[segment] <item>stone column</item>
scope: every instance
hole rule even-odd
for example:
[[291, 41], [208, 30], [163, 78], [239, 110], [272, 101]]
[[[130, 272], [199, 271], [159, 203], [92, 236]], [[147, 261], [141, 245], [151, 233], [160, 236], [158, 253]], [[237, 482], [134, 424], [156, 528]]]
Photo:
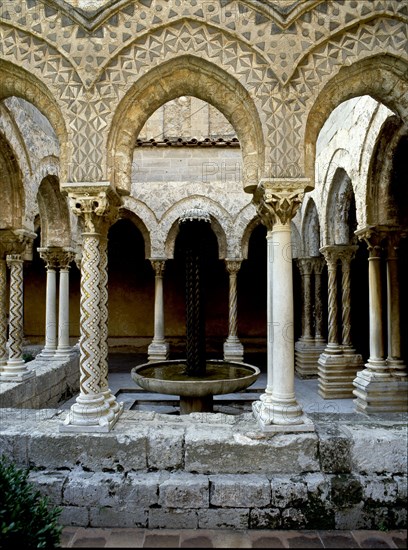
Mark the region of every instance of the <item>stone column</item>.
[[337, 291], [337, 267], [339, 256], [339, 250], [336, 245], [332, 246], [328, 245], [320, 249], [326, 261], [328, 270], [328, 342], [325, 353], [330, 354], [341, 354], [342, 350], [339, 344], [338, 333], [338, 314]]
[[407, 371], [406, 366], [401, 358], [400, 312], [400, 297], [399, 288], [400, 284], [398, 270], [398, 252], [400, 240], [406, 236], [405, 232], [398, 231], [388, 233], [387, 240], [387, 317], [388, 339], [388, 349], [387, 364], [394, 376], [401, 379], [402, 381], [406, 379], [407, 375]]
[[[347, 245], [328, 245], [321, 249], [328, 266], [328, 344], [318, 360], [318, 371], [319, 387], [318, 392], [324, 399], [334, 399], [351, 398], [353, 394], [353, 381], [357, 371], [363, 366], [362, 357], [356, 353], [351, 344], [351, 328], [350, 263], [358, 247]], [[339, 260], [341, 261], [342, 269], [341, 291], [342, 301], [341, 317], [342, 321], [340, 332], [338, 322], [337, 265]], [[342, 337], [342, 345], [339, 344], [339, 331]]]
[[75, 255], [74, 251], [70, 249], [63, 249], [59, 256], [59, 299], [58, 322], [58, 346], [55, 355], [56, 359], [72, 357], [72, 348], [70, 345], [70, 330], [69, 295], [69, 272], [70, 264], [73, 260]]
[[6, 261], [10, 271], [10, 297], [9, 320], [9, 355], [7, 363], [3, 368], [1, 375], [2, 381], [22, 381], [34, 375], [34, 372], [28, 370], [22, 357], [23, 349], [23, 317], [24, 313], [23, 296], [23, 263], [22, 254], [11, 254], [6, 256]]
[[272, 325], [274, 329], [272, 346], [273, 362], [273, 385], [268, 384], [269, 392], [261, 396], [260, 400], [253, 403], [253, 412], [262, 429], [268, 431], [304, 431], [313, 429], [313, 424], [306, 417], [296, 399], [294, 389], [294, 353], [293, 330], [293, 293], [291, 239], [291, 221], [301, 203], [308, 180], [287, 180], [263, 180], [258, 186], [254, 196], [254, 201], [263, 222], [271, 225], [272, 257], [268, 256], [268, 262], [271, 266], [273, 283], [272, 288]]
[[155, 273], [155, 291], [154, 314], [154, 336], [152, 341], [148, 348], [148, 362], [162, 361], [167, 359], [169, 354], [169, 344], [165, 341], [164, 330], [164, 303], [163, 276], [167, 259], [160, 259], [159, 258], [150, 260]]
[[0, 373], [2, 372], [3, 368], [7, 363], [8, 354], [7, 351], [7, 295], [7, 268], [6, 261], [3, 257], [3, 251], [0, 244]]
[[237, 296], [237, 274], [241, 266], [241, 260], [236, 260], [226, 259], [225, 262], [227, 270], [229, 274], [229, 332], [227, 340], [224, 343], [224, 361], [234, 361], [243, 362], [244, 356], [243, 346], [239, 340], [237, 333], [238, 331], [238, 319]]
[[366, 364], [365, 369], [358, 373], [353, 383], [355, 387], [353, 392], [357, 399], [355, 401], [357, 411], [366, 413], [389, 412], [403, 412], [407, 410], [407, 383], [393, 376], [385, 358], [385, 344], [384, 339], [382, 306], [383, 302], [381, 278], [381, 257], [384, 241], [387, 237], [388, 226], [369, 226], [356, 232], [359, 239], [366, 242], [369, 253], [369, 300], [370, 356]]
[[[117, 419], [123, 410], [123, 403], [118, 403], [108, 384], [108, 373], [109, 369], [108, 364], [108, 322], [109, 318], [108, 307], [108, 238], [107, 240], [108, 227], [105, 223], [100, 239], [100, 330], [100, 388], [106, 402]], [[116, 217], [116, 212], [111, 208], [109, 222], [111, 225]]]
[[295, 371], [300, 378], [309, 378], [314, 377], [317, 373], [317, 365], [314, 350], [314, 341], [312, 333], [312, 284], [311, 277], [313, 270], [312, 258], [298, 258], [296, 262], [298, 266], [301, 277], [301, 289], [302, 311], [301, 315], [302, 327], [302, 333], [300, 338], [295, 344]]
[[57, 315], [56, 292], [56, 269], [58, 264], [59, 254], [61, 249], [57, 247], [47, 247], [38, 249], [41, 258], [45, 261], [47, 274], [46, 279], [46, 306], [45, 329], [45, 346], [38, 357], [42, 359], [50, 359], [54, 357], [57, 347]]
[[101, 384], [105, 384], [101, 371], [101, 359], [103, 350], [101, 350], [101, 272], [104, 268], [103, 251], [101, 255], [101, 235], [110, 206], [108, 193], [115, 198], [109, 184], [103, 182], [90, 184], [71, 184], [62, 186], [68, 193], [71, 206], [74, 213], [79, 216], [83, 224], [82, 243], [81, 276], [80, 321], [80, 393], [67, 416], [64, 425], [60, 426], [61, 431], [90, 432], [106, 432], [111, 430], [118, 417], [110, 403], [106, 401]]
[[315, 339], [321, 346], [325, 340], [323, 336], [323, 315], [322, 292], [322, 273], [324, 268], [325, 262], [323, 257], [313, 257], [313, 265], [315, 281], [315, 306], [314, 310], [315, 330]]

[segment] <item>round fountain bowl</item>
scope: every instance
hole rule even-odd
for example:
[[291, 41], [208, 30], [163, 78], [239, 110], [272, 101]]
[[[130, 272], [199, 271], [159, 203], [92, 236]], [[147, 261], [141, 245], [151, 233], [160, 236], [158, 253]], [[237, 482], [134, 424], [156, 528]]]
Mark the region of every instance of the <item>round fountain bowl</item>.
[[194, 377], [184, 374], [186, 367], [186, 362], [182, 360], [167, 360], [139, 365], [131, 370], [131, 375], [134, 381], [145, 390], [165, 394], [175, 395], [188, 398], [196, 398], [237, 392], [246, 388], [253, 384], [261, 372], [258, 367], [238, 362], [230, 362], [222, 360], [206, 360], [206, 377]]

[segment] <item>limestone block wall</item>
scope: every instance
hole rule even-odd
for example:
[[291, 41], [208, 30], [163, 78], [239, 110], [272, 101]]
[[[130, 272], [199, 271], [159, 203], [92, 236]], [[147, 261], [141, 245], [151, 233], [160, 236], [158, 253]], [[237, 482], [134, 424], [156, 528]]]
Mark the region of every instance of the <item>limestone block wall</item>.
[[44, 361], [36, 358], [27, 364], [29, 370], [34, 370], [36, 375], [23, 383], [19, 382], [4, 383], [0, 384], [0, 409], [11, 407], [23, 409], [48, 409], [54, 407], [79, 391], [79, 354], [76, 353], [71, 359], [63, 360]]
[[113, 431], [107, 434], [75, 434], [59, 433], [58, 426], [66, 413], [59, 411], [3, 411], [0, 435], [6, 454], [20, 465], [31, 467], [30, 479], [41, 492], [48, 495], [54, 504], [62, 507], [61, 522], [65, 525], [108, 527], [246, 529], [250, 528], [341, 529], [406, 528], [407, 470], [406, 424], [398, 414], [369, 424], [359, 414], [347, 415], [313, 414], [316, 432], [271, 434], [260, 433], [251, 414], [235, 415], [197, 413], [180, 417], [172, 417], [152, 412], [125, 411]]

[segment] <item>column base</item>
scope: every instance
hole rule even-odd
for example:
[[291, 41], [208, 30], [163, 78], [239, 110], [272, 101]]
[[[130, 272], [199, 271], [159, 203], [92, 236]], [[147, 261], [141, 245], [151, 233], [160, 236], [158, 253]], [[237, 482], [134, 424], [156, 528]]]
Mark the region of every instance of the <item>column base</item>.
[[326, 343], [324, 340], [308, 339], [300, 338], [295, 344], [295, 372], [298, 377], [302, 379], [306, 379], [317, 378], [318, 372], [318, 359], [325, 349]]
[[337, 355], [327, 354], [327, 348], [320, 356], [318, 362], [318, 394], [325, 399], [351, 399], [353, 396], [353, 382], [358, 371], [364, 367], [364, 363], [361, 355], [356, 353], [351, 353], [349, 350], [341, 355]]
[[241, 343], [238, 338], [228, 338], [224, 343], [223, 347], [224, 357], [224, 361], [243, 362], [244, 360], [244, 349]]
[[51, 349], [43, 348], [39, 354], [37, 356], [38, 359], [45, 360], [55, 359], [56, 347], [55, 349]]
[[116, 396], [112, 393], [110, 389], [106, 390], [108, 391], [102, 391], [102, 395], [104, 396], [105, 401], [109, 406], [110, 410], [115, 414], [119, 416], [123, 411], [124, 407], [124, 403], [123, 402], [119, 402], [116, 400]]
[[313, 423], [303, 412], [301, 408], [296, 402], [285, 405], [281, 403], [277, 404], [270, 401], [263, 400], [261, 395], [261, 399], [252, 403], [253, 414], [261, 430], [265, 432], [308, 432], [316, 430]]
[[55, 351], [54, 359], [59, 359], [57, 360], [64, 359], [69, 359], [77, 355], [77, 351], [72, 347], [69, 347], [65, 348], [57, 348], [56, 353]]
[[355, 388], [353, 393], [356, 398], [354, 401], [357, 412], [369, 413], [395, 413], [408, 411], [408, 379], [403, 380], [393, 376], [390, 372], [386, 377], [382, 372], [380, 376], [368, 367], [362, 371], [358, 373], [353, 383]]
[[166, 341], [160, 342], [153, 342], [148, 346], [148, 362], [153, 362], [167, 360], [169, 356], [169, 345]]
[[392, 374], [392, 375], [399, 379], [399, 378], [403, 380], [407, 378], [408, 374], [407, 372], [407, 368], [403, 360], [399, 359], [387, 358], [387, 365], [390, 370]]
[[106, 433], [110, 431], [117, 422], [119, 415], [110, 410], [108, 403], [106, 403], [102, 394], [96, 396], [88, 397], [80, 395], [77, 399], [77, 402], [71, 408], [63, 424], [60, 424], [59, 429], [60, 432], [90, 433]]
[[35, 376], [35, 372], [31, 370], [26, 370], [22, 372], [18, 372], [14, 373], [6, 370], [7, 366], [5, 366], [2, 371], [0, 366], [0, 382], [10, 383], [17, 382], [22, 382], [27, 380]]

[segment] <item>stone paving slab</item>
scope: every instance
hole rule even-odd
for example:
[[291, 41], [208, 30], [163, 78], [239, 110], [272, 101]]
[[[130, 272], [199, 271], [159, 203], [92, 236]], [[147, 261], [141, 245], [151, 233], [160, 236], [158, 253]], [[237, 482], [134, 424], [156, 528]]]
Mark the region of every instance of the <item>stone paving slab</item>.
[[159, 529], [148, 530], [142, 529], [114, 528], [110, 529], [65, 527], [62, 534], [61, 543], [62, 548], [127, 548], [277, 548], [406, 548], [407, 542], [407, 530], [394, 530], [386, 532], [369, 530], [349, 531], [305, 531], [261, 530], [222, 530], [190, 529], [179, 530]]

